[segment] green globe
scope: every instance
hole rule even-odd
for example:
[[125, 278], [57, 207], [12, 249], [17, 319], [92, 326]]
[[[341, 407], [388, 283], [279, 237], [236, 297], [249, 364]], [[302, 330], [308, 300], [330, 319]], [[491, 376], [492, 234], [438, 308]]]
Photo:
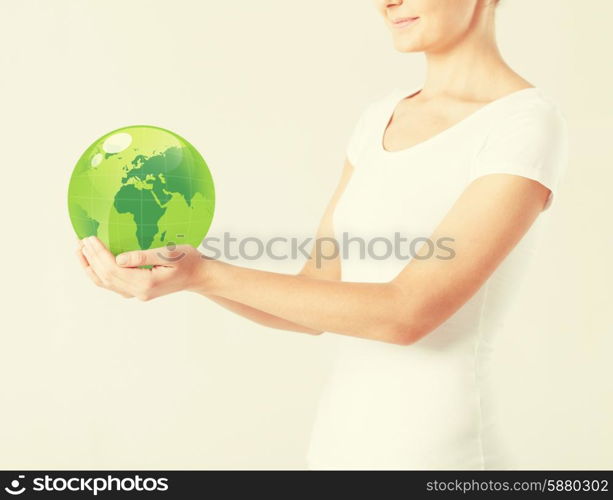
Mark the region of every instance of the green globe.
[[200, 245], [210, 226], [214, 214], [215, 196], [213, 180], [205, 160], [191, 144], [177, 134], [159, 127], [139, 125], [121, 128], [106, 134], [89, 146], [77, 162], [71, 177], [68, 192], [68, 206], [71, 223], [79, 239], [95, 234], [114, 255], [128, 251], [183, 244]]

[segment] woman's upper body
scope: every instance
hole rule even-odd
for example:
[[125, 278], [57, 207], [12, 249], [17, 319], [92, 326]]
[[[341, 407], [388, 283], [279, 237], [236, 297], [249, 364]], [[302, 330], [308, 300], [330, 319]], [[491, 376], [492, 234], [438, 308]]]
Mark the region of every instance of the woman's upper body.
[[[401, 305], [419, 307], [413, 313], [426, 333], [408, 347], [372, 342], [348, 336], [333, 339], [338, 354], [318, 409], [308, 455], [310, 468], [393, 468], [444, 469], [508, 468], [513, 460], [501, 439], [496, 411], [497, 398], [489, 375], [495, 340], [508, 319], [530, 267], [546, 215], [519, 232], [505, 219], [523, 220], [518, 214], [532, 194], [522, 186], [528, 184], [548, 193], [540, 210], [549, 213], [566, 163], [566, 123], [557, 105], [543, 90], [532, 87], [514, 91], [486, 105], [442, 131], [417, 143], [390, 151], [385, 145], [385, 130], [399, 102], [417, 91], [413, 88], [397, 88], [368, 105], [359, 118], [346, 148], [352, 172], [333, 213], [333, 227], [342, 252], [342, 280], [353, 282], [384, 282], [404, 276], [407, 295], [414, 299]], [[501, 248], [492, 241], [508, 244], [509, 251], [499, 263], [500, 254], [486, 252]], [[481, 196], [466, 196], [473, 185], [487, 181]], [[456, 308], [458, 298], [474, 287], [475, 291]], [[367, 252], [360, 252], [359, 241], [365, 242]]]
[[[422, 190], [433, 193], [432, 199], [444, 200], [442, 189], [453, 186], [458, 197], [436, 209], [426, 200], [420, 210], [424, 220], [437, 220], [429, 237], [434, 241], [449, 237], [454, 238], [454, 259], [411, 259], [396, 275], [378, 283], [341, 282], [341, 257], [319, 259], [315, 252], [330, 254], [328, 247], [333, 246], [335, 211], [349, 183], [357, 184], [360, 166], [350, 150], [339, 183], [322, 217], [317, 236], [327, 238], [325, 244], [312, 247], [314, 253], [297, 276], [263, 272], [231, 265], [214, 259], [203, 259], [195, 249], [177, 248], [160, 257], [158, 249], [130, 254], [124, 262], [116, 262], [97, 241], [90, 241], [89, 256], [82, 260], [92, 280], [125, 296], [134, 296], [146, 300], [180, 290], [192, 290], [225, 301], [222, 305], [242, 303], [239, 313], [288, 329], [318, 334], [325, 331], [401, 345], [414, 344], [446, 321], [472, 297], [526, 233], [551, 198], [550, 186], [524, 175], [482, 175], [465, 185], [450, 178], [439, 178], [440, 183], [423, 184]], [[391, 122], [382, 124], [381, 146], [388, 155], [425, 151], [439, 139], [447, 138], [497, 108], [496, 101], [511, 95], [528, 95], [530, 85], [507, 66], [498, 53], [494, 37], [495, 3], [490, 0], [376, 0], [376, 4], [393, 34], [394, 46], [404, 52], [425, 52], [428, 64], [425, 83], [415, 95], [398, 95], [399, 101], [390, 108]], [[527, 169], [547, 171], [529, 164], [541, 142], [538, 138], [542, 120], [520, 113], [511, 120], [497, 124], [474, 165], [476, 171], [506, 163], [515, 169], [520, 163]], [[518, 140], [527, 149], [511, 151], [514, 157], [500, 158], [500, 152]], [[357, 133], [353, 152], [364, 146]], [[150, 272], [133, 266], [154, 264]], [[380, 218], [375, 221], [382, 227], [391, 223]], [[389, 174], [382, 168], [382, 180]], [[442, 146], [436, 154], [446, 154]]]

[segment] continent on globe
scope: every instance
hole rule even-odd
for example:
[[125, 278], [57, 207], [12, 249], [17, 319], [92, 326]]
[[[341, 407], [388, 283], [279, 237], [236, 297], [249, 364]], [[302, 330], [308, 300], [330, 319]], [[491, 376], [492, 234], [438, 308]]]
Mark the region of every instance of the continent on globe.
[[180, 136], [162, 128], [150, 126], [133, 126], [116, 130], [95, 141], [83, 154], [74, 168], [68, 191], [68, 204], [70, 219], [79, 239], [92, 235], [98, 236], [114, 255], [131, 250], [154, 248], [165, 245], [186, 243], [197, 247], [206, 235], [213, 218], [215, 202], [214, 184], [206, 162], [195, 148]]

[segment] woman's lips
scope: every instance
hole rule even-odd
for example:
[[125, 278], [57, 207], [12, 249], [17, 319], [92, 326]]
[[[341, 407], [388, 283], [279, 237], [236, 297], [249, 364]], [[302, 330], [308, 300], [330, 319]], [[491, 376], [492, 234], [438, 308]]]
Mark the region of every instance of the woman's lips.
[[392, 21], [392, 27], [398, 29], [404, 28], [409, 26], [415, 23], [419, 18], [420, 17], [415, 17], [411, 18], [399, 18]]

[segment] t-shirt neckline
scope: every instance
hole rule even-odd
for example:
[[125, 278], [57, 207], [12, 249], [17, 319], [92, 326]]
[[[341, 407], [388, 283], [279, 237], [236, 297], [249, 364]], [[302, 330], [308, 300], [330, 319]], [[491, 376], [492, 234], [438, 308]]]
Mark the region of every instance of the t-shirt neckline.
[[386, 108], [386, 112], [384, 117], [383, 128], [378, 135], [377, 148], [379, 152], [385, 155], [398, 155], [414, 151], [430, 144], [449, 134], [457, 129], [461, 128], [488, 110], [517, 96], [525, 94], [530, 94], [535, 92], [540, 93], [540, 88], [536, 87], [528, 87], [511, 92], [489, 102], [474, 111], [464, 118], [438, 133], [418, 143], [403, 149], [391, 151], [384, 148], [383, 141], [386, 131], [399, 103], [406, 98], [415, 96], [423, 90], [420, 86], [405, 88], [397, 88], [397, 92], [393, 92], [390, 100], [391, 108]]

